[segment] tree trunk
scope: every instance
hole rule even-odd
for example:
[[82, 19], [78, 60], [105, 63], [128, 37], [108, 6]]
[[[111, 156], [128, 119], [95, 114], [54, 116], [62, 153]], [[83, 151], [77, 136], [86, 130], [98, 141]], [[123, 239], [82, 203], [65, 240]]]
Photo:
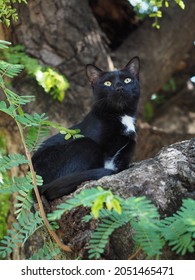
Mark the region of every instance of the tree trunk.
[[[70, 83], [70, 89], [62, 105], [52, 100], [52, 106], [54, 112], [62, 111], [59, 119], [66, 118], [68, 125], [81, 119], [81, 115], [85, 112], [89, 110], [92, 98], [92, 93], [85, 74], [85, 65], [88, 63], [94, 63], [104, 68], [108, 68], [109, 55], [102, 40], [103, 35], [92, 13], [87, 0], [80, 1], [58, 0], [51, 0], [45, 1], [36, 0], [28, 2], [28, 5], [19, 5], [19, 15], [20, 23], [14, 27], [14, 33], [17, 38], [17, 42], [25, 46], [27, 53], [39, 59], [40, 62], [54, 67], [67, 77]], [[47, 98], [45, 97], [42, 103]]]
[[194, 19], [195, 7], [195, 2], [192, 0], [185, 2], [186, 6], [184, 11], [178, 5], [173, 4], [167, 9], [163, 10], [163, 18], [159, 20], [160, 28], [159, 30], [152, 28], [152, 19], [148, 19], [135, 31], [129, 36], [122, 46], [113, 53], [112, 57], [114, 61], [116, 61], [117, 66], [123, 64], [131, 57], [135, 55], [139, 55], [141, 60], [141, 74], [142, 96], [140, 104], [140, 109], [142, 116], [144, 105], [151, 96], [151, 94], [157, 92], [175, 71], [179, 70], [180, 62], [188, 58], [188, 52], [192, 47], [194, 39], [195, 29]]
[[[55, 67], [69, 79], [71, 87], [62, 106], [52, 105], [53, 110], [62, 110], [61, 118], [67, 119], [67, 124], [74, 123], [81, 119], [81, 115], [89, 109], [92, 97], [91, 90], [86, 78], [85, 71], [85, 64], [90, 63], [95, 63], [101, 68], [108, 69], [110, 60], [110, 52], [107, 46], [106, 37], [102, 32], [97, 22], [92, 13], [87, 0], [79, 1], [74, 0], [72, 1], [65, 0], [45, 1], [35, 0], [27, 2], [30, 4], [19, 6], [19, 14], [20, 24], [14, 27], [13, 31], [19, 43], [24, 44], [28, 53], [38, 58], [41, 62]], [[122, 67], [135, 55], [139, 55], [141, 59], [141, 76], [142, 94], [140, 104], [140, 112], [143, 117], [144, 105], [154, 91], [158, 91], [169, 78], [173, 72], [177, 71], [180, 61], [186, 58], [187, 54], [193, 43], [195, 30], [194, 20], [195, 4], [194, 0], [189, 0], [186, 4], [185, 10], [183, 10], [176, 5], [172, 5], [163, 12], [163, 17], [160, 21], [161, 28], [157, 30], [152, 27], [152, 20], [148, 19], [138, 28], [129, 35], [125, 42], [112, 53], [112, 57], [118, 67]]]

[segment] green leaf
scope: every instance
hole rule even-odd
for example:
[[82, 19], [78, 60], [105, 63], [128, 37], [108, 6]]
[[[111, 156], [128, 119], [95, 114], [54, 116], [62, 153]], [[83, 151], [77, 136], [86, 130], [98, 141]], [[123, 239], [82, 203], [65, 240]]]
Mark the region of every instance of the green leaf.
[[10, 194], [15, 192], [19, 192], [21, 190], [28, 191], [33, 189], [32, 181], [30, 172], [29, 174], [28, 172], [27, 175], [23, 177], [14, 177], [13, 179], [8, 177], [7, 178], [3, 178], [2, 182], [0, 182], [0, 193], [3, 194]]
[[67, 133], [65, 137], [65, 140], [69, 140], [71, 138], [71, 134]]
[[12, 78], [16, 76], [22, 71], [24, 67], [23, 66], [18, 64], [14, 64], [8, 63], [4, 61], [0, 61], [0, 74], [3, 76], [8, 76], [6, 77]]
[[16, 105], [16, 106], [23, 105], [24, 105], [35, 100], [35, 97], [33, 96], [20, 96], [9, 89], [7, 89], [6, 87], [5, 92], [10, 103]]
[[112, 202], [112, 206], [115, 211], [119, 214], [123, 213], [122, 212], [122, 209], [120, 204], [118, 200], [117, 199], [113, 199]]
[[56, 257], [61, 252], [59, 247], [58, 246], [58, 245], [50, 240], [49, 242], [44, 243], [43, 247], [41, 248], [35, 253], [33, 255], [30, 259], [35, 260], [43, 260], [45, 259], [50, 260], [55, 258], [53, 257]]
[[108, 242], [110, 236], [113, 232], [116, 229], [120, 227], [128, 222], [127, 216], [125, 215], [120, 215], [115, 212], [112, 212], [112, 216], [109, 210], [105, 211], [104, 209], [104, 215], [106, 212], [109, 217], [107, 218], [102, 220], [102, 224], [101, 222], [96, 229], [92, 234], [91, 239], [89, 243], [90, 248], [89, 252], [89, 256], [90, 260], [92, 258], [99, 259], [104, 251], [105, 248]]
[[49, 130], [48, 126], [42, 125], [41, 126], [41, 121], [40, 124], [37, 126], [33, 126], [29, 127], [26, 138], [26, 144], [29, 151], [32, 152], [36, 150], [41, 146], [42, 142], [49, 134]]
[[7, 106], [7, 105], [4, 101], [0, 101], [0, 111], [1, 111], [9, 115], [13, 118], [14, 118], [15, 114], [15, 109], [16, 109], [14, 105]]
[[7, 49], [11, 44], [12, 43], [7, 41], [1, 40], [0, 41], [0, 49]]
[[100, 187], [96, 187], [98, 188], [94, 188], [83, 190], [78, 194], [74, 195], [74, 197], [70, 199], [67, 200], [66, 203], [61, 203], [63, 204], [58, 205], [57, 210], [49, 214], [48, 215], [49, 220], [54, 221], [52, 220], [60, 219], [64, 212], [71, 210], [71, 209], [79, 206], [82, 205], [86, 207], [92, 207], [97, 199], [97, 203], [103, 199], [105, 202], [106, 196], [106, 195], [111, 193], [110, 191], [104, 190]]
[[7, 170], [11, 169], [16, 166], [18, 166], [22, 164], [27, 164], [29, 163], [25, 156], [23, 155], [17, 154], [13, 154], [15, 155], [10, 155], [1, 157], [0, 160], [0, 170], [1, 172], [5, 172]]
[[180, 7], [180, 8], [184, 10], [185, 9], [185, 5], [183, 1], [181, 0], [175, 0], [175, 1]]
[[0, 242], [6, 246], [0, 246], [0, 255], [5, 258], [7, 254], [8, 254], [12, 253], [13, 249], [20, 245], [24, 244], [29, 237], [30, 236], [39, 228], [43, 226], [43, 221], [38, 212], [34, 213], [30, 212], [23, 212], [18, 219], [18, 223], [13, 223], [13, 230], [8, 230], [9, 235], [5, 236], [4, 237]]
[[195, 242], [194, 238], [195, 230], [195, 201], [191, 199], [185, 199], [187, 200], [183, 200], [183, 202], [182, 206], [173, 216], [163, 219], [160, 224], [161, 228], [161, 231], [165, 239], [172, 248], [172, 250], [176, 251], [176, 253], [184, 255], [188, 252], [194, 252], [195, 250]]

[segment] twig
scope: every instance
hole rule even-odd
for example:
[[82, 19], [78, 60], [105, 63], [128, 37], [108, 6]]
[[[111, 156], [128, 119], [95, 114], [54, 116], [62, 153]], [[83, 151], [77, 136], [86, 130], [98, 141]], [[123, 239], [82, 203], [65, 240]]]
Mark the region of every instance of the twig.
[[134, 254], [128, 257], [128, 260], [132, 260], [136, 258], [135, 257], [139, 254], [137, 253], [140, 253], [142, 249], [143, 248], [139, 247]]

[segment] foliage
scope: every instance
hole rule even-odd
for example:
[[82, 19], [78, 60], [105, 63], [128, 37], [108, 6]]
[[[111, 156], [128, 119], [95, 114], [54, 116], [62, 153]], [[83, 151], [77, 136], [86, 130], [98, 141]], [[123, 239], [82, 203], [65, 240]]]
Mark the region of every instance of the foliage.
[[11, 19], [15, 21], [19, 20], [18, 19], [18, 14], [16, 8], [13, 7], [13, 3], [23, 3], [27, 4], [27, 0], [0, 0], [0, 22], [2, 22], [8, 26], [10, 25], [11, 21]]
[[35, 253], [33, 255], [30, 259], [31, 260], [49, 260], [53, 259], [61, 253], [61, 251], [59, 247], [58, 247], [56, 243], [53, 243], [50, 239], [50, 241], [45, 243], [42, 248], [41, 248]]
[[160, 28], [159, 22], [158, 19], [163, 17], [162, 8], [164, 7], [168, 8], [171, 2], [173, 2], [173, 1], [178, 4], [181, 9], [185, 9], [185, 6], [184, 1], [180, 0], [129, 0], [132, 5], [134, 6], [136, 11], [141, 18], [146, 17], [144, 16], [149, 15], [149, 17], [154, 18], [154, 22], [153, 22], [152, 26], [158, 29]]
[[[5, 194], [1, 194], [0, 192], [0, 239], [6, 234], [7, 230], [7, 226], [6, 219], [9, 211], [10, 205], [10, 198], [9, 194], [3, 193]], [[6, 154], [6, 142], [5, 137], [3, 133], [0, 133], [0, 158], [4, 155]], [[7, 178], [7, 174], [2, 174], [0, 171], [0, 185], [3, 180], [3, 179]]]
[[117, 198], [113, 196], [112, 192], [108, 190], [104, 190], [100, 187], [96, 187], [98, 188], [94, 188], [86, 190], [81, 191], [81, 192], [72, 198], [70, 199], [65, 203], [60, 204], [57, 208], [52, 214], [48, 214], [48, 217], [50, 221], [55, 221], [56, 219], [60, 219], [60, 218], [65, 211], [69, 211], [73, 208], [83, 205], [85, 207], [92, 207], [92, 212], [95, 217], [98, 217], [99, 210], [104, 206], [104, 202], [108, 210], [115, 209], [116, 213], [121, 213], [121, 210], [119, 202]]
[[191, 253], [195, 251], [195, 201], [191, 199], [183, 200], [183, 204], [181, 208], [177, 213], [172, 216], [167, 218], [161, 222], [161, 232], [162, 232], [165, 239], [172, 248], [177, 253], [182, 255], [186, 254], [187, 251]]
[[21, 45], [17, 45], [13, 47], [11, 47], [8, 49], [4, 49], [2, 53], [3, 58], [8, 62], [15, 65], [17, 64], [21, 64], [24, 66], [24, 70], [26, 71], [28, 75], [34, 78], [35, 78], [39, 85], [43, 88], [45, 92], [49, 94], [55, 99], [61, 102], [64, 99], [66, 90], [69, 88], [69, 84], [66, 78], [50, 67], [43, 66], [39, 63], [37, 59], [31, 57], [25, 53], [25, 48]]
[[[159, 221], [159, 215], [156, 209], [145, 197], [131, 198], [126, 200], [112, 194], [111, 190], [104, 190], [100, 188], [94, 188], [81, 191], [81, 192], [57, 207], [57, 210], [48, 215], [49, 220], [59, 219], [64, 212], [80, 205], [91, 208], [91, 215], [85, 216], [84, 221], [88, 221], [92, 218], [100, 218], [101, 222], [91, 236], [90, 244], [89, 257], [99, 259], [104, 250], [110, 236], [114, 230], [130, 222], [133, 228], [136, 232], [134, 236], [136, 242], [140, 244], [142, 248], [150, 257], [160, 253], [162, 242], [160, 235], [160, 231], [157, 225]], [[104, 203], [111, 199], [111, 203]]]
[[38, 81], [39, 85], [40, 85], [44, 88], [45, 92], [50, 94], [53, 98], [58, 100], [59, 101], [63, 101], [65, 95], [65, 91], [69, 88], [69, 84], [67, 80], [61, 75], [55, 71], [51, 68], [48, 67], [44, 70], [40, 70], [35, 73], [36, 80]]
[[6, 194], [2, 195], [0, 193], [0, 238], [1, 240], [4, 235], [5, 235], [7, 231], [6, 218], [9, 211], [10, 207], [9, 195]]
[[[70, 199], [58, 206], [56, 210], [48, 215], [49, 220], [53, 220], [60, 219], [63, 213], [81, 205], [91, 208], [91, 214], [84, 217], [83, 220], [86, 222], [93, 218], [99, 218], [100, 222], [95, 230], [92, 234], [89, 246], [89, 258], [99, 259], [104, 251], [111, 235], [116, 229], [128, 223], [130, 223], [134, 233], [133, 238], [136, 244], [146, 253], [148, 258], [160, 256], [166, 241], [176, 253], [184, 254], [187, 252], [195, 252], [195, 201], [191, 199], [187, 199], [183, 201], [183, 205], [179, 211], [171, 217], [160, 220], [160, 216], [156, 208], [149, 200], [144, 197], [132, 197], [128, 199], [123, 199], [120, 197], [112, 194], [111, 190], [103, 190], [101, 187], [83, 190]], [[111, 199], [112, 203], [110, 205], [106, 202]]]
[[22, 213], [18, 219], [18, 223], [13, 223], [12, 227], [14, 228], [10, 230], [7, 231], [9, 235], [5, 236], [4, 237], [1, 241], [0, 251], [0, 255], [4, 258], [9, 254], [12, 253], [13, 249], [17, 247], [20, 244], [24, 244], [29, 237], [30, 236], [39, 228], [43, 226], [43, 219], [40, 217], [38, 212], [34, 213], [27, 211], [29, 212]]
[[[13, 91], [6, 87], [4, 80], [5, 76], [11, 78], [16, 76], [23, 70], [23, 66], [19, 64], [14, 64], [3, 61], [0, 61], [0, 87], [5, 97], [5, 101], [0, 101], [0, 111], [7, 114], [14, 119], [20, 133], [22, 143], [24, 147], [25, 155], [21, 154], [2, 154], [0, 158], [0, 171], [3, 175], [0, 181], [0, 194], [4, 196], [13, 193], [17, 193], [16, 197], [18, 202], [14, 205], [16, 210], [17, 222], [13, 224], [13, 229], [8, 230], [8, 234], [1, 240], [0, 255], [4, 258], [11, 253], [13, 249], [25, 243], [28, 238], [39, 228], [45, 224], [48, 230], [57, 243], [61, 245], [53, 231], [52, 226], [49, 225], [45, 217], [39, 194], [36, 193], [37, 187], [43, 184], [42, 178], [35, 174], [32, 163], [30, 153], [38, 148], [42, 139], [48, 133], [48, 129], [51, 127], [55, 128], [63, 132], [67, 138], [73, 137], [74, 138], [81, 137], [78, 134], [79, 130], [71, 130], [49, 121], [45, 114], [40, 115], [36, 113], [32, 115], [25, 113], [22, 108], [23, 105], [34, 100], [34, 96], [22, 96], [15, 93]], [[11, 178], [3, 174], [15, 167], [21, 166], [22, 165], [27, 165], [30, 171], [23, 177], [15, 177]], [[30, 210], [33, 202], [31, 193], [34, 188], [40, 208], [41, 217], [39, 212], [32, 213]], [[4, 49], [8, 48], [9, 43], [4, 41], [0, 41], [0, 48]], [[45, 246], [43, 250], [46, 256], [48, 251], [44, 251]]]

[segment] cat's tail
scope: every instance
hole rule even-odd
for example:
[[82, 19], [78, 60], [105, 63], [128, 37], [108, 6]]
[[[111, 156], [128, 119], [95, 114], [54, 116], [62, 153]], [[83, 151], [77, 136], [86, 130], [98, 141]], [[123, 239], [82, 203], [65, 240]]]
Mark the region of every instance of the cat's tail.
[[83, 182], [91, 180], [97, 180], [103, 177], [104, 176], [111, 175], [115, 173], [113, 170], [103, 168], [99, 168], [97, 169], [93, 169], [75, 173], [59, 178], [52, 182], [47, 184], [45, 184], [39, 187], [40, 194], [45, 196], [48, 200], [53, 200], [62, 196], [67, 195], [75, 191], [78, 185], [79, 185]]

